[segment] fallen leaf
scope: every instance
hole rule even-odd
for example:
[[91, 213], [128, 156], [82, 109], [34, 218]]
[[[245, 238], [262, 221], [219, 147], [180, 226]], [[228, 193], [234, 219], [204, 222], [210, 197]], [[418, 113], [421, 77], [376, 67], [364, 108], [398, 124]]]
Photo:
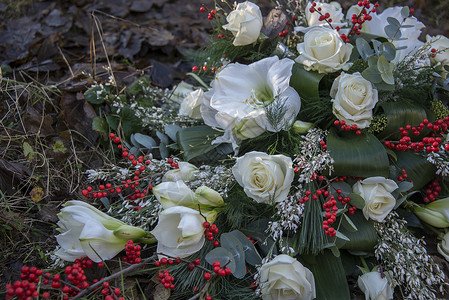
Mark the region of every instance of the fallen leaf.
[[35, 186], [31, 191], [30, 193], [31, 199], [34, 203], [36, 203], [40, 201], [44, 195], [44, 191], [41, 187]]

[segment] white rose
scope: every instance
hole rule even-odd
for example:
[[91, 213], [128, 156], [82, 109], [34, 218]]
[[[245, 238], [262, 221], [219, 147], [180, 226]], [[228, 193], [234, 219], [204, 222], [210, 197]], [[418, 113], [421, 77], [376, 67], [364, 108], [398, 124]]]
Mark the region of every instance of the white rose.
[[262, 265], [260, 269], [260, 282], [262, 299], [267, 300], [289, 300], [293, 299], [302, 300], [307, 300], [314, 299], [316, 296], [315, 281], [312, 272], [295, 259], [287, 255], [283, 254], [277, 256], [272, 260]]
[[[241, 140], [255, 137], [266, 131], [277, 132], [283, 129], [289, 129], [299, 111], [301, 103], [299, 95], [289, 84], [294, 61], [290, 59], [280, 59], [276, 56], [269, 57], [248, 65], [244, 65], [237, 63], [230, 64], [217, 74], [210, 90], [204, 94], [201, 111], [204, 122], [209, 126], [224, 130], [224, 135], [217, 138], [213, 143], [232, 143], [235, 150]], [[269, 122], [266, 111], [271, 108], [275, 109], [282, 106], [285, 110], [283, 117], [276, 125]]]
[[[92, 261], [97, 262], [110, 259], [123, 250], [130, 236], [137, 239], [145, 236], [145, 231], [139, 228], [127, 225], [123, 222], [109, 216], [90, 205], [81, 201], [72, 200], [67, 202], [59, 214], [58, 230], [62, 233], [56, 236], [57, 241], [61, 248], [55, 254], [64, 260], [73, 262], [78, 258], [88, 256]], [[114, 233], [119, 232], [118, 236]]]
[[440, 254], [448, 261], [449, 261], [449, 232], [447, 232], [444, 236], [442, 241], [441, 242], [437, 244], [437, 249]]
[[162, 180], [163, 182], [167, 181], [171, 181], [175, 182], [179, 180], [186, 182], [190, 181], [190, 180], [194, 179], [195, 175], [195, 174], [198, 169], [197, 167], [187, 162], [178, 162], [178, 168], [176, 169], [170, 170], [163, 175]]
[[156, 227], [151, 232], [158, 241], [157, 252], [174, 257], [186, 257], [193, 254], [201, 249], [205, 241], [204, 229], [203, 224], [205, 220], [198, 211], [193, 209], [182, 206], [175, 206], [164, 210], [159, 215], [159, 221]]
[[[337, 26], [342, 26], [346, 23], [342, 23], [341, 20], [344, 19], [344, 14], [343, 14], [341, 5], [337, 2], [325, 3], [320, 2], [316, 2], [315, 9], [321, 8], [321, 14], [329, 13], [330, 17], [328, 18], [332, 20], [331, 24], [334, 28]], [[319, 21], [320, 14], [317, 12], [310, 12], [310, 8], [312, 7], [312, 2], [309, 2], [305, 9], [305, 14], [308, 26], [328, 26], [328, 24], [325, 20]]]
[[289, 192], [294, 176], [294, 171], [292, 167], [292, 159], [283, 155], [269, 155], [265, 153], [253, 151], [246, 154], [238, 159], [232, 169], [233, 174], [237, 181], [244, 189], [247, 196], [260, 203], [279, 202], [285, 200]]
[[313, 27], [304, 35], [304, 42], [298, 44], [297, 49], [300, 54], [296, 60], [298, 62], [302, 64], [307, 71], [313, 70], [322, 73], [331, 73], [342, 69], [347, 71], [352, 64], [348, 62], [353, 48], [351, 44], [342, 42], [343, 41], [336, 30], [324, 27]]
[[370, 272], [360, 276], [358, 279], [358, 284], [360, 288], [365, 294], [365, 300], [382, 300], [393, 299], [393, 290], [388, 282], [387, 277], [382, 278], [380, 272], [374, 271], [376, 272]]
[[164, 209], [166, 209], [175, 206], [181, 206], [193, 208], [198, 208], [198, 200], [195, 194], [182, 180], [179, 180], [175, 182], [170, 181], [164, 182], [157, 185], [152, 189], [153, 193]]
[[378, 101], [378, 93], [376, 89], [374, 89], [372, 83], [363, 78], [359, 72], [352, 74], [343, 73], [335, 79], [330, 91], [330, 95], [332, 98], [334, 115], [340, 120], [344, 120], [349, 125], [356, 124], [360, 128], [364, 128], [369, 126], [372, 119], [372, 111]]
[[197, 90], [190, 92], [183, 100], [180, 106], [179, 113], [181, 115], [187, 116], [194, 119], [202, 119], [201, 114], [200, 107], [204, 93], [202, 89], [197, 89]]
[[255, 4], [251, 2], [247, 1], [237, 5], [236, 9], [231, 12], [227, 17], [227, 24], [222, 27], [232, 32], [235, 37], [233, 44], [235, 46], [242, 46], [250, 44], [256, 41], [260, 34], [261, 29], [263, 25], [263, 20], [261, 12], [259, 7]]
[[[426, 38], [426, 42], [430, 44], [431, 48], [432, 48], [438, 51], [435, 54], [430, 56], [430, 59], [432, 63], [440, 63], [442, 66], [449, 65], [449, 40], [446, 36], [438, 35], [434, 37], [427, 35]], [[443, 69], [442, 68], [442, 73], [443, 77], [446, 77], [447, 73], [448, 72]]]
[[365, 203], [363, 210], [363, 213], [366, 219], [371, 219], [381, 223], [394, 207], [396, 203], [396, 200], [391, 193], [398, 188], [397, 184], [392, 180], [381, 177], [370, 177], [356, 183], [353, 187], [353, 192], [359, 195], [364, 199]]

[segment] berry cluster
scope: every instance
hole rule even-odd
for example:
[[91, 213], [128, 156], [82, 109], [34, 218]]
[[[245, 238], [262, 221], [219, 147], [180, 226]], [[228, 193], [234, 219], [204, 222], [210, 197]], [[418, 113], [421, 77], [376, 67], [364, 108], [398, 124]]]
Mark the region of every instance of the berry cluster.
[[[118, 296], [121, 294], [121, 290], [118, 288], [112, 289], [112, 288], [108, 282], [103, 282], [102, 287], [101, 294], [106, 297], [103, 299], [108, 300], [113, 300], [117, 299], [116, 296]], [[124, 300], [124, 297], [119, 297], [118, 299], [120, 300]]]
[[324, 13], [324, 14], [320, 11], [322, 10], [321, 7], [316, 8], [317, 4], [318, 3], [313, 2], [312, 5], [312, 7], [308, 10], [312, 13], [317, 12], [320, 16], [318, 20], [320, 21], [324, 21], [325, 20], [330, 26], [330, 24], [333, 20], [330, 18], [330, 14], [328, 13]]
[[124, 256], [122, 260], [130, 264], [139, 264], [141, 261], [140, 255], [141, 255], [140, 249], [141, 251], [141, 246], [139, 245], [134, 245], [132, 240], [130, 240], [125, 244], [126, 256]]
[[214, 274], [215, 273], [219, 275], [218, 276], [222, 277], [231, 275], [231, 269], [228, 267], [224, 268], [221, 268], [221, 263], [218, 261], [214, 261], [212, 265]]
[[[305, 192], [305, 196], [299, 199], [299, 202], [302, 204], [309, 201], [311, 197], [312, 200], [317, 200], [319, 196], [323, 195], [325, 197], [329, 197], [329, 191], [322, 189], [317, 189], [314, 194], [310, 193], [312, 192], [308, 190]], [[320, 176], [318, 177], [322, 177], [324, 176]]]
[[407, 179], [408, 177], [408, 176], [405, 169], [401, 169], [401, 175], [399, 175], [397, 179], [400, 183], [401, 182]]
[[[449, 125], [449, 117], [445, 117], [447, 118], [437, 120], [433, 123], [426, 119], [417, 126], [405, 125], [407, 126], [399, 128], [399, 131], [402, 137], [398, 142], [390, 141], [385, 141], [384, 144], [387, 148], [394, 149], [401, 151], [413, 150], [416, 152], [425, 151], [429, 153], [432, 152], [439, 152], [442, 140], [440, 136], [444, 133], [447, 133]], [[410, 132], [416, 136], [420, 135], [425, 128], [432, 131], [428, 136], [424, 137], [421, 141], [417, 142], [412, 142], [409, 136]], [[449, 144], [445, 144], [444, 149], [449, 152]]]
[[[341, 196], [342, 190], [337, 188], [336, 193], [340, 196], [337, 196], [337, 201], [333, 195], [331, 195], [329, 200], [323, 204], [323, 208], [325, 211], [325, 216], [326, 220], [324, 220], [322, 228], [325, 230], [325, 234], [332, 237], [336, 235], [336, 232], [334, 228], [330, 226], [336, 221], [336, 219], [338, 208], [336, 205], [338, 201], [344, 206], [352, 200], [348, 197]], [[348, 212], [351, 216], [355, 213], [356, 207], [352, 206], [348, 208]]]
[[[36, 298], [40, 295], [37, 289], [36, 283], [39, 283], [40, 279], [43, 275], [43, 271], [34, 267], [22, 266], [21, 271], [20, 280], [16, 281], [12, 284], [6, 284], [6, 299], [11, 299], [15, 297], [19, 299], [29, 299]], [[44, 293], [40, 296], [45, 299], [49, 299], [50, 295], [48, 293]]]
[[427, 185], [425, 191], [426, 195], [423, 199], [424, 202], [427, 203], [435, 201], [436, 197], [438, 197], [440, 190], [441, 192], [441, 187], [438, 181], [438, 179], [435, 179]]
[[351, 131], [351, 130], [355, 131], [356, 135], [361, 135], [361, 132], [358, 128], [357, 124], [347, 125], [345, 121], [343, 120], [335, 120], [334, 123], [334, 125], [339, 127], [342, 130]]
[[203, 226], [205, 229], [204, 233], [208, 241], [213, 241], [213, 245], [216, 247], [220, 246], [219, 245], [219, 241], [217, 240], [214, 241], [214, 234], [218, 234], [219, 230], [217, 226], [214, 224], [211, 225], [210, 223], [206, 221], [206, 222], [203, 223]]
[[163, 286], [167, 289], [174, 289], [175, 287], [175, 285], [173, 283], [175, 278], [172, 276], [171, 275], [167, 269], [165, 269], [159, 273], [158, 277], [159, 282], [163, 284]]

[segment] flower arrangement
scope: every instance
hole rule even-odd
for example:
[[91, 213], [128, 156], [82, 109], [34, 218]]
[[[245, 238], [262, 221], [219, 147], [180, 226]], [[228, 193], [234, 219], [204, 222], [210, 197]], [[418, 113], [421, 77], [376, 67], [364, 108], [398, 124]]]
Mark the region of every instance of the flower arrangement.
[[[378, 12], [378, 4], [360, 0], [345, 13], [337, 2], [288, 1], [281, 1], [264, 17], [256, 4], [246, 1], [233, 5], [224, 1], [212, 8], [200, 7], [213, 24], [214, 36], [210, 45], [194, 56], [202, 65], [192, 67], [193, 85], [183, 83], [170, 92], [158, 90], [141, 78], [125, 91], [127, 97], [110, 96], [111, 90], [97, 84], [86, 92], [86, 99], [95, 105], [107, 105], [114, 114], [97, 120], [99, 132], [108, 133], [115, 152], [127, 162], [114, 165], [107, 170], [92, 170], [88, 172], [91, 185], [82, 190], [85, 202], [71, 201], [61, 210], [55, 260], [75, 262], [65, 274], [70, 283], [63, 296], [81, 297], [103, 284], [102, 295], [111, 299], [127, 292], [109, 288], [110, 281], [141, 265], [167, 293], [164, 299], [258, 299], [351, 299], [350, 287], [369, 299], [393, 299], [393, 294], [409, 299], [435, 299], [447, 292], [446, 276], [426, 247], [422, 233], [441, 239], [437, 247], [442, 259], [448, 259], [449, 193], [448, 127], [449, 123], [448, 97], [449, 39], [443, 36], [427, 37], [425, 42], [419, 39], [423, 26], [408, 7], [394, 7]], [[127, 252], [121, 261], [130, 265], [93, 284], [72, 275], [75, 268], [78, 275], [94, 262], [105, 266], [122, 250]], [[21, 296], [23, 281], [8, 287], [7, 297]], [[59, 276], [40, 274], [55, 289], [61, 287]], [[38, 277], [25, 268], [22, 272], [24, 280]], [[102, 203], [107, 215], [86, 202]], [[136, 130], [135, 123], [147, 127], [146, 131]]]

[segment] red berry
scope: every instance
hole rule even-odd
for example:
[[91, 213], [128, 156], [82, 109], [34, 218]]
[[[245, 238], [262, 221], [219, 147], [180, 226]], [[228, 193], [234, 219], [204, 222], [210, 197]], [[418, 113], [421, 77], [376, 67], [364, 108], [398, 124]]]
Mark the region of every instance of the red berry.
[[206, 280], [210, 280], [211, 278], [211, 274], [209, 272], [205, 272], [207, 273], [204, 273], [204, 279]]

